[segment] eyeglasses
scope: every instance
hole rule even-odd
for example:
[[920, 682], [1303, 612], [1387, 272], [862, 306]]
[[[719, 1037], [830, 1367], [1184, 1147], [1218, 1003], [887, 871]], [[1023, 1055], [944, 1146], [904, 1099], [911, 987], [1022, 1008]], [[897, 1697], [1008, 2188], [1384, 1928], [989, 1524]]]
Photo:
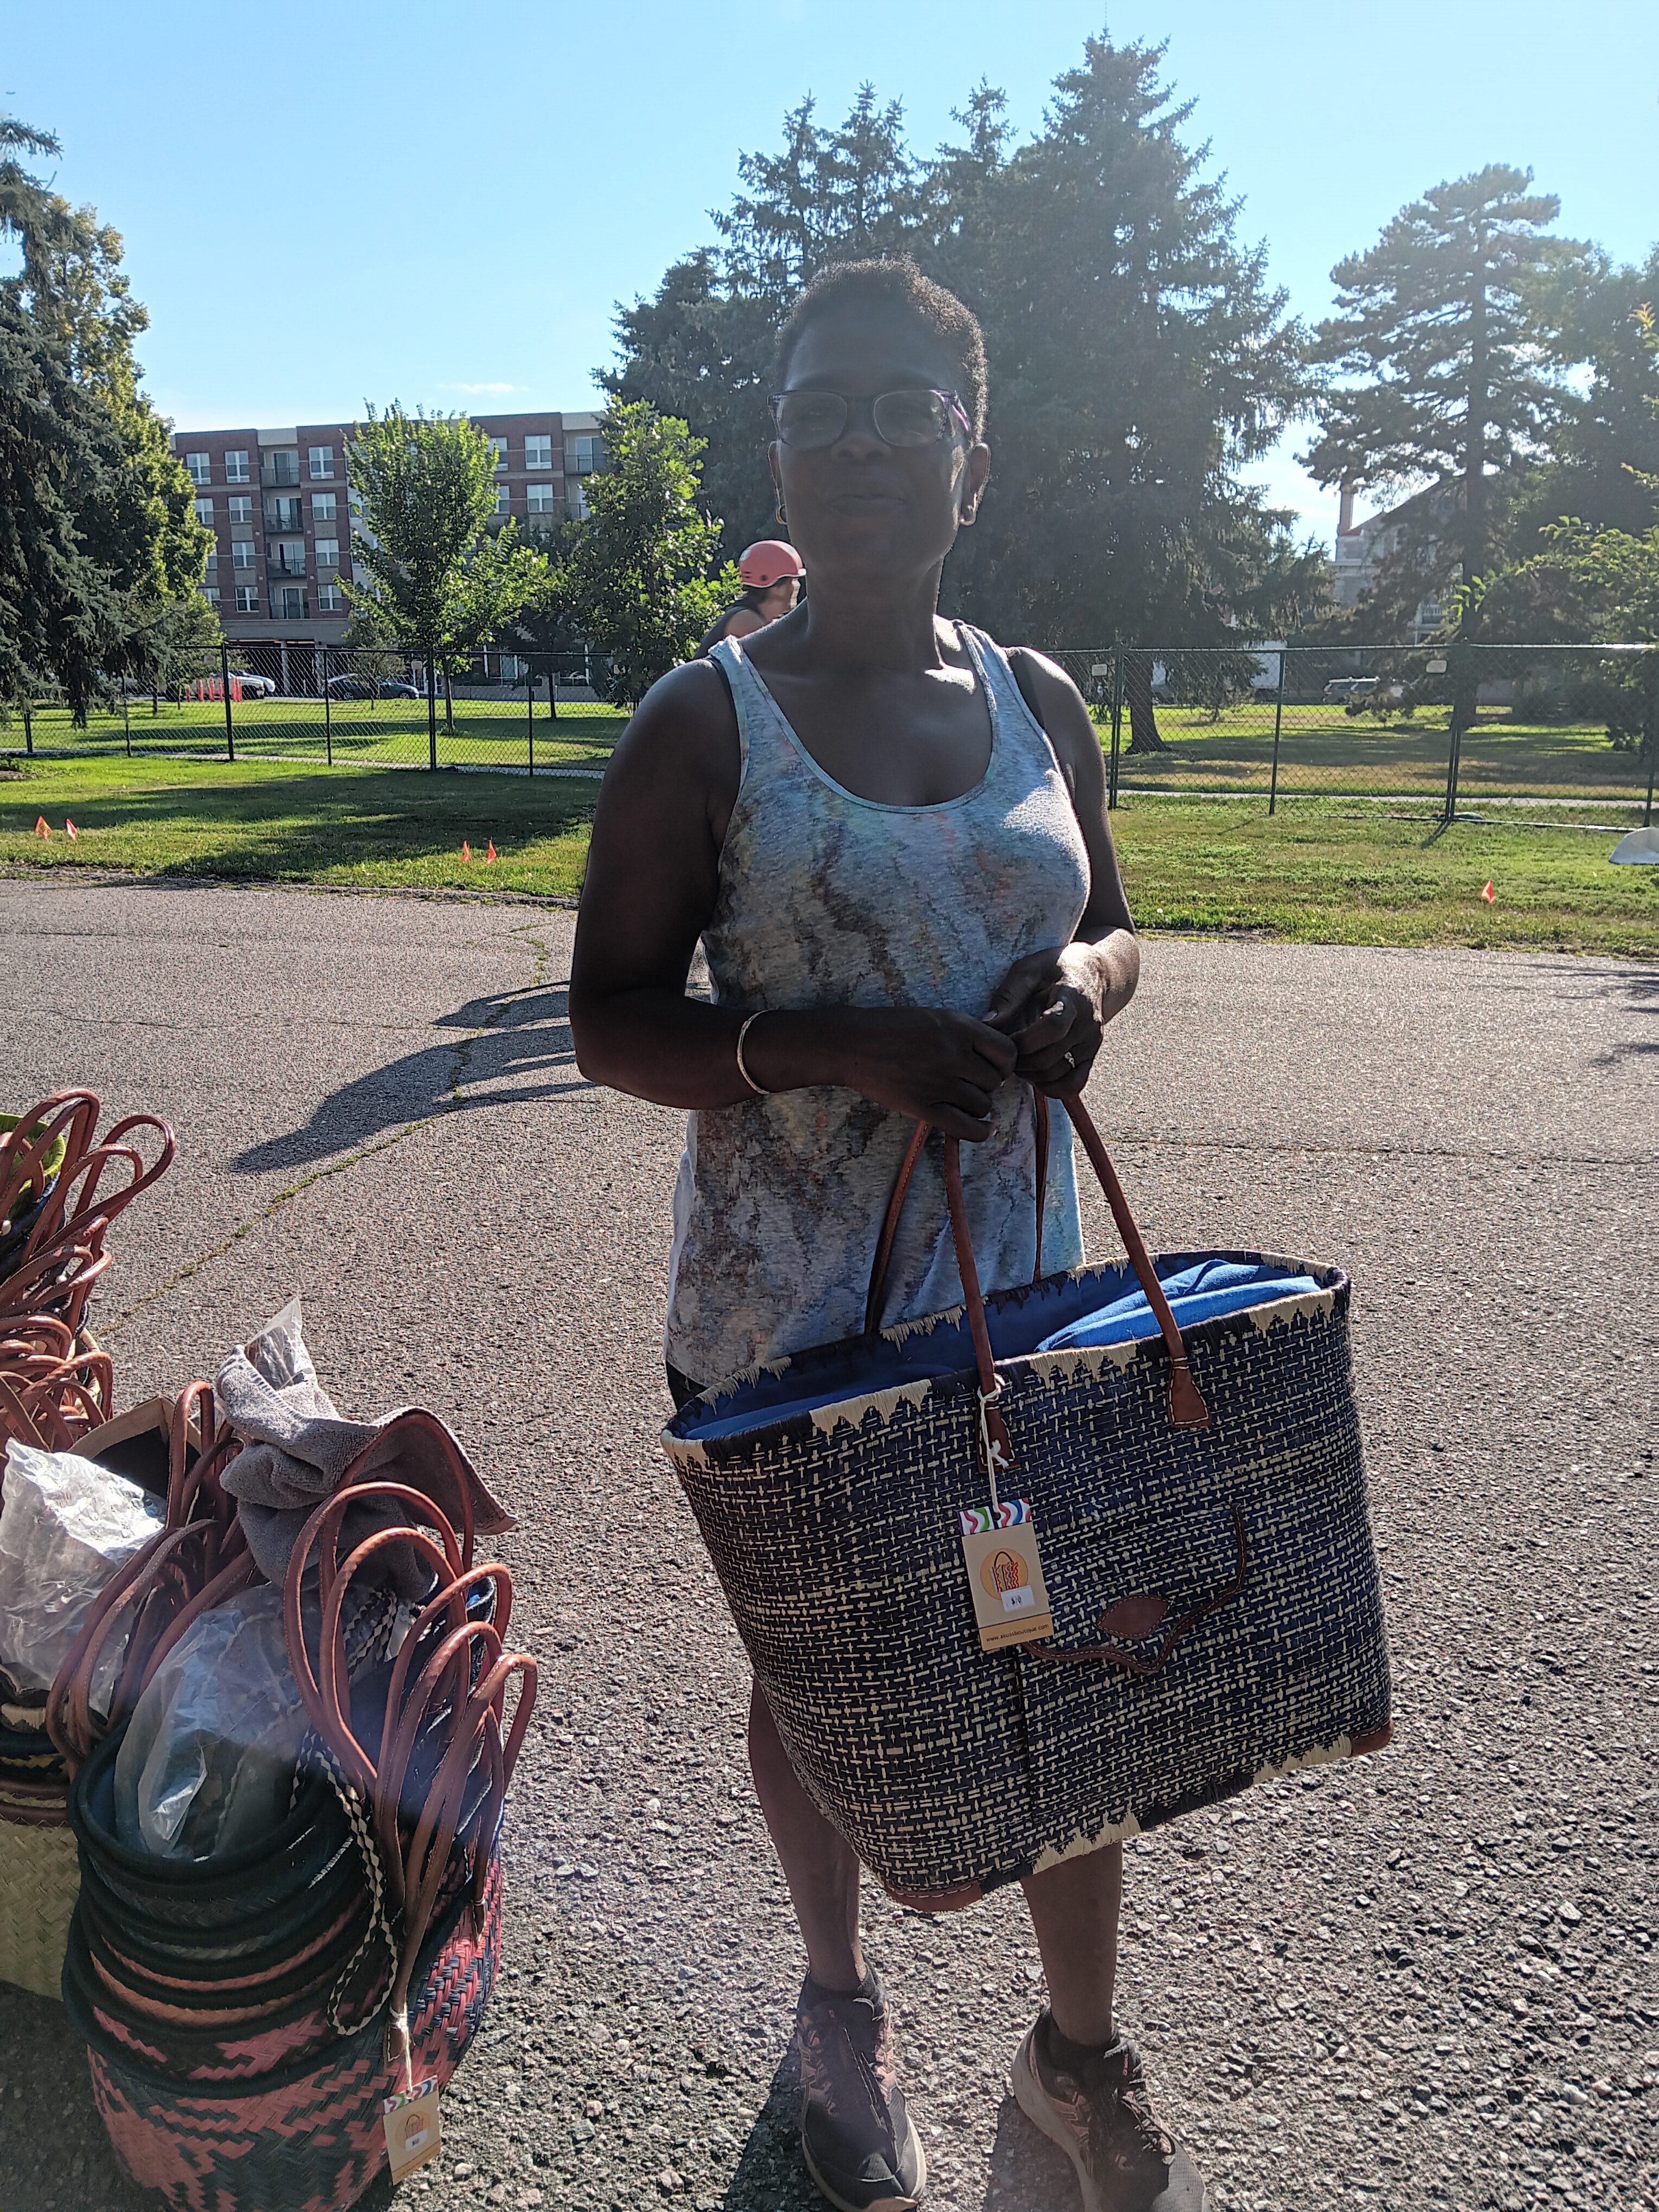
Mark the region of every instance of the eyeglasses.
[[823, 451], [832, 446], [843, 435], [854, 407], [867, 407], [877, 435], [891, 448], [922, 448], [952, 436], [957, 425], [970, 441], [973, 429], [957, 392], [936, 389], [903, 389], [883, 393], [866, 402], [830, 392], [799, 390], [770, 395], [769, 406], [779, 441], [794, 451]]

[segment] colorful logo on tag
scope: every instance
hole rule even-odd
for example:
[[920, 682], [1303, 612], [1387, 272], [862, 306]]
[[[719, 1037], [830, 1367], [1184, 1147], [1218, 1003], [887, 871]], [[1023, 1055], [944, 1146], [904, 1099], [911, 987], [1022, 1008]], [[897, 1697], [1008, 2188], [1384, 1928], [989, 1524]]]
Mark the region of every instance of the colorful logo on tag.
[[961, 1531], [963, 1534], [988, 1534], [998, 1528], [1029, 1524], [1033, 1517], [1029, 1499], [1002, 1500], [994, 1508], [965, 1508], [960, 1510]]

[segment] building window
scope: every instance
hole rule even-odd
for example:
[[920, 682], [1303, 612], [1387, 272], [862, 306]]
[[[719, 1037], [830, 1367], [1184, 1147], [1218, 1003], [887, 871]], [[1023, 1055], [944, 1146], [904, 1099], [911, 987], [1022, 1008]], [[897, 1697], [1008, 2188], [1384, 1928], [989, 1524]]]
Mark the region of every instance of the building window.
[[328, 480], [335, 477], [334, 449], [330, 446], [309, 447], [308, 452], [308, 466], [310, 477], [314, 480]]
[[315, 539], [315, 559], [318, 568], [337, 568], [339, 565], [339, 550], [337, 538], [331, 537], [319, 537]]
[[204, 584], [200, 588], [201, 595], [207, 604], [216, 608], [220, 603], [220, 592], [216, 585]]
[[318, 605], [320, 612], [335, 613], [343, 611], [345, 604], [343, 593], [338, 582], [325, 581], [320, 584], [318, 594]]
[[547, 470], [552, 467], [552, 440], [550, 434], [527, 435], [524, 441], [525, 453], [525, 465], [527, 470]]
[[240, 585], [236, 587], [235, 599], [236, 611], [240, 614], [257, 614], [259, 611], [259, 595], [256, 586], [249, 585]]
[[298, 449], [278, 449], [267, 455], [264, 465], [264, 480], [269, 484], [279, 486], [298, 485], [300, 480]]
[[254, 544], [250, 540], [236, 540], [232, 543], [231, 552], [232, 565], [238, 569], [252, 569], [255, 565], [256, 554]]
[[566, 511], [570, 518], [578, 520], [586, 519], [589, 511], [583, 485], [580, 479], [571, 478], [566, 482]]
[[210, 498], [199, 498], [195, 501], [195, 514], [197, 521], [204, 526], [212, 527], [214, 523], [214, 502]]
[[251, 523], [252, 520], [252, 504], [251, 495], [231, 495], [228, 501], [228, 519], [231, 523]]
[[496, 489], [495, 514], [498, 517], [505, 517], [510, 514], [510, 493], [507, 485], [500, 485]]
[[216, 576], [218, 562], [218, 556], [216, 548], [210, 550], [207, 556], [204, 570], [205, 576], [210, 580]]
[[319, 493], [311, 496], [313, 524], [333, 523], [337, 519], [337, 496], [331, 493]]
[[575, 435], [568, 441], [567, 448], [567, 473], [580, 476], [595, 472], [604, 465], [605, 449], [602, 439], [592, 435]]
[[307, 594], [301, 586], [284, 586], [272, 592], [272, 614], [275, 618], [285, 621], [301, 621], [307, 618]]
[[303, 530], [302, 502], [298, 499], [277, 498], [265, 501], [265, 524], [268, 531], [298, 533]]
[[507, 441], [505, 437], [491, 436], [489, 441], [493, 450], [495, 457], [495, 467], [499, 470], [507, 466]]
[[532, 515], [550, 514], [554, 507], [554, 487], [551, 482], [529, 483], [526, 489], [527, 511]]
[[210, 483], [210, 456], [205, 453], [190, 453], [185, 455], [186, 467], [192, 481], [198, 487]]
[[229, 483], [245, 483], [250, 482], [249, 455], [246, 450], [227, 452], [224, 457], [226, 482]]

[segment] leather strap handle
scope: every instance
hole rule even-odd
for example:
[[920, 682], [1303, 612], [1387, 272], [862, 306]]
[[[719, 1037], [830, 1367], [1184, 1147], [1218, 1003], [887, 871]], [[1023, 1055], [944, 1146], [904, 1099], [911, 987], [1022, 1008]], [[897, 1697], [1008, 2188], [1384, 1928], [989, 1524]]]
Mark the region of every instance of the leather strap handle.
[[1232, 1602], [1241, 1594], [1248, 1572], [1248, 1547], [1242, 1511], [1236, 1504], [1231, 1510], [1236, 1547], [1236, 1571], [1231, 1582], [1211, 1598], [1191, 1608], [1164, 1629], [1153, 1656], [1143, 1658], [1113, 1645], [1091, 1645], [1057, 1653], [1033, 1642], [1020, 1646], [1029, 1657], [1050, 1667], [1097, 1662], [1146, 1679], [1158, 1675], [1167, 1663], [1175, 1645], [1201, 1620]]
[[[1131, 1265], [1160, 1329], [1170, 1361], [1169, 1401], [1170, 1425], [1178, 1428], [1207, 1427], [1211, 1418], [1191, 1375], [1183, 1340], [1108, 1152], [1079, 1095], [1061, 1101], [1094, 1168]], [[952, 1234], [983, 1397], [994, 1398], [999, 1390], [962, 1190], [959, 1140], [946, 1139], [945, 1147], [946, 1194]], [[879, 1326], [880, 1305], [901, 1212], [931, 1125], [919, 1121], [908, 1146], [890, 1194], [878, 1244], [866, 1309], [866, 1334], [873, 1334]], [[1040, 1279], [1042, 1204], [1046, 1195], [1048, 1115], [1046, 1099], [1038, 1110], [1038, 1221], [1037, 1275]]]

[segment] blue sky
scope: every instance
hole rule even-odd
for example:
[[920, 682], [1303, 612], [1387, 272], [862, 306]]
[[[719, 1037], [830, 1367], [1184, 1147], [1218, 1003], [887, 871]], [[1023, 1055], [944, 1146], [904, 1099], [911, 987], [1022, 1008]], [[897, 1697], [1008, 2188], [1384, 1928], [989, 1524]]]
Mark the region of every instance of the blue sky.
[[[364, 398], [483, 410], [590, 404], [593, 368], [610, 358], [614, 303], [652, 289], [667, 261], [709, 234], [706, 211], [730, 197], [738, 150], [775, 144], [782, 112], [808, 89], [837, 118], [865, 78], [904, 104], [914, 145], [927, 149], [951, 131], [950, 111], [981, 75], [1004, 88], [1022, 134], [1039, 123], [1052, 81], [1102, 25], [1100, 1], [736, 0], [724, 7], [631, 0], [580, 9], [501, 0], [441, 9], [430, 0], [291, 0], [270, 8], [190, 0], [60, 0], [51, 7], [0, 0], [0, 105], [61, 137], [57, 185], [123, 231], [134, 289], [153, 317], [142, 351], [152, 396], [183, 428], [331, 419], [356, 413]], [[1168, 75], [1196, 109], [1188, 126], [1243, 201], [1242, 233], [1267, 241], [1273, 275], [1310, 319], [1328, 309], [1328, 269], [1427, 185], [1498, 160], [1528, 167], [1563, 200], [1562, 228], [1633, 260], [1659, 236], [1659, 4], [1644, 0], [1130, 0], [1110, 12], [1113, 37], [1168, 41]], [[1265, 473], [1274, 495], [1327, 536], [1334, 507], [1296, 468], [1297, 432]]]

